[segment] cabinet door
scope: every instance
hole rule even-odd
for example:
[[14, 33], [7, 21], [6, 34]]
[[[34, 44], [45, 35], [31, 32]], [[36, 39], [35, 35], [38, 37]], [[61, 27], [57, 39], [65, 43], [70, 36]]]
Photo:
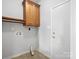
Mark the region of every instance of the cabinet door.
[[40, 17], [39, 12], [39, 7], [35, 5], [33, 5], [33, 9], [31, 10], [33, 10], [32, 14], [33, 18], [32, 16], [33, 21], [33, 25], [37, 27], [39, 26], [39, 21], [40, 23], [39, 19], [40, 19], [39, 15]]
[[26, 25], [30, 26], [34, 25], [33, 18], [33, 5], [29, 3], [26, 3]]
[[36, 5], [35, 12], [35, 26], [38, 26], [36, 27], [40, 26], [40, 8], [37, 6]]
[[25, 25], [29, 26], [33, 26], [38, 27], [39, 25], [40, 20], [39, 22], [40, 17], [38, 16], [40, 16], [39, 13], [39, 6], [38, 6], [32, 2], [25, 2], [24, 7], [24, 17]]

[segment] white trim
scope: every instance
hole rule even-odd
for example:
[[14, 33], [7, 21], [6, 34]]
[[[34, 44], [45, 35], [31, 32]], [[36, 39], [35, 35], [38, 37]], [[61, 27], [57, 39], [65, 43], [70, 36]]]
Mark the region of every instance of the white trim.
[[50, 55], [43, 51], [44, 50], [38, 49], [37, 51], [43, 54], [47, 57], [50, 58]]
[[[70, 59], [76, 59], [76, 0], [71, 0], [71, 18], [70, 23], [71, 21], [71, 29], [70, 32], [71, 30], [70, 36], [71, 34], [70, 46], [70, 50], [71, 48], [70, 53]], [[79, 59], [79, 58], [78, 57], [78, 59]]]
[[30, 52], [31, 51], [24, 51], [26, 52], [19, 53], [15, 55], [11, 56], [11, 58], [17, 57]]
[[[19, 53], [15, 55], [3, 58], [4, 59], [11, 59], [22, 55], [30, 52], [31, 51], [27, 51], [25, 52]], [[43, 54], [47, 57], [50, 58], [50, 55], [49, 55], [45, 52], [39, 49], [37, 49], [35, 50]]]
[[8, 57], [4, 57], [1, 59], [11, 59], [11, 57], [9, 56]]
[[[12, 58], [20, 56], [27, 53], [30, 53], [30, 50], [26, 51], [25, 51], [12, 56], [10, 57]], [[37, 51], [38, 51], [38, 49], [34, 49]]]
[[71, 1], [72, 0], [67, 0], [69, 1], [66, 1], [57, 5], [51, 9], [54, 9], [67, 3]]

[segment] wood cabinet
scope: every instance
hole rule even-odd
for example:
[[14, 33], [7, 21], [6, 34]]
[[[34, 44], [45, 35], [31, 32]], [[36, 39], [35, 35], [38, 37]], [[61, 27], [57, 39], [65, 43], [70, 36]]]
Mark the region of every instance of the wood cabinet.
[[31, 26], [39, 27], [40, 25], [40, 5], [37, 4], [31, 1], [26, 0], [26, 1], [23, 2], [23, 10], [24, 12], [23, 13], [24, 25]]

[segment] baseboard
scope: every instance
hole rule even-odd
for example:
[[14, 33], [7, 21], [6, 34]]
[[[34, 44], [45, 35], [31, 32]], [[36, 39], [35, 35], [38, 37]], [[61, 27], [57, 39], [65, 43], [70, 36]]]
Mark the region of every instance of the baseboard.
[[10, 55], [9, 57], [5, 57], [1, 59], [11, 59]]
[[[14, 58], [22, 55], [28, 53], [30, 53], [30, 50], [26, 51], [25, 51], [12, 56], [10, 57], [13, 58]], [[34, 49], [37, 50], [39, 49]]]
[[11, 56], [11, 58], [14, 58], [22, 55], [30, 52], [31, 51], [24, 51], [26, 52], [22, 52], [15, 55]]
[[[19, 56], [30, 52], [31, 51], [24, 51], [26, 52], [19, 53], [15, 55], [11, 56], [11, 58], [14, 58]], [[40, 49], [36, 49], [36, 51], [38, 51], [43, 54], [49, 58], [50, 58], [50, 55]]]
[[50, 58], [50, 55], [40, 49], [36, 50], [43, 54], [49, 58]]

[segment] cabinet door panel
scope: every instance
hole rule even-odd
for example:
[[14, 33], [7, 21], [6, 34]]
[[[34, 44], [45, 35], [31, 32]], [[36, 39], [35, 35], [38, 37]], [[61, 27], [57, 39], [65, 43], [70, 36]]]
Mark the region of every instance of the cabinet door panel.
[[40, 17], [40, 14], [39, 7], [36, 6], [35, 17], [35, 22], [36, 26], [39, 26], [39, 22], [41, 21], [39, 21]]
[[30, 26], [34, 26], [38, 27], [40, 25], [39, 23], [40, 21], [39, 22], [40, 18], [39, 15], [40, 17], [39, 13], [40, 15], [39, 11], [39, 7], [35, 4], [30, 2], [25, 2], [24, 7], [24, 17], [25, 25]]
[[33, 25], [33, 23], [32, 16], [33, 18], [32, 14], [33, 10], [31, 9], [33, 9], [32, 4], [28, 3], [26, 5], [26, 25], [30, 25], [28, 26]]
[[40, 17], [39, 12], [39, 7], [35, 6], [35, 26], [39, 26], [39, 21]]

